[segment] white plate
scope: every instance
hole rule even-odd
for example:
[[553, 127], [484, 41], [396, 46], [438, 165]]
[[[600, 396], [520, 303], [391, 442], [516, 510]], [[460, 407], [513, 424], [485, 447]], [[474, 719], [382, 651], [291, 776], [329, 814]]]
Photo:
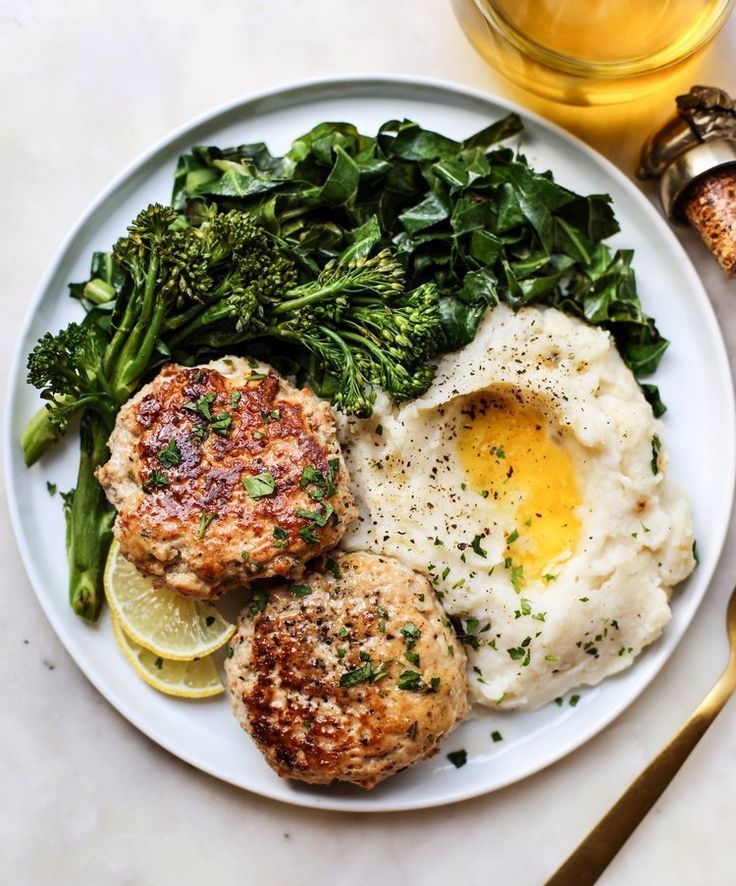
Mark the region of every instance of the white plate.
[[[663, 220], [629, 180], [596, 153], [561, 130], [507, 102], [451, 85], [412, 79], [358, 78], [316, 82], [259, 95], [207, 115], [158, 144], [117, 179], [88, 211], [60, 249], [33, 302], [15, 356], [5, 428], [6, 479], [13, 522], [23, 560], [40, 603], [65, 646], [85, 674], [113, 706], [153, 740], [191, 764], [222, 779], [265, 796], [305, 806], [356, 811], [404, 810], [448, 803], [497, 789], [543, 768], [579, 746], [609, 723], [638, 695], [660, 669], [683, 634], [707, 588], [721, 550], [729, 518], [734, 480], [734, 401], [725, 349], [712, 309], [691, 264]], [[282, 781], [274, 775], [232, 717], [225, 696], [209, 702], [186, 702], [165, 698], [141, 682], [116, 650], [106, 617], [95, 627], [87, 626], [68, 609], [63, 522], [59, 497], [50, 498], [45, 485], [48, 478], [65, 490], [75, 483], [77, 442], [71, 439], [29, 471], [24, 466], [18, 441], [22, 427], [38, 406], [38, 394], [24, 383], [25, 356], [41, 333], [61, 327], [79, 314], [79, 306], [67, 296], [66, 283], [87, 277], [92, 250], [109, 248], [137, 212], [150, 201], [168, 202], [177, 156], [195, 144], [230, 145], [264, 140], [274, 152], [282, 153], [294, 138], [322, 120], [348, 120], [370, 134], [386, 119], [406, 117], [456, 138], [469, 135], [510, 110], [517, 110], [525, 120], [524, 152], [535, 167], [553, 169], [557, 181], [579, 192], [610, 192], [623, 231], [612, 243], [636, 248], [634, 264], [645, 309], [656, 317], [662, 332], [673, 342], [656, 377], [670, 410], [664, 419], [672, 472], [689, 493], [693, 505], [701, 562], [693, 577], [674, 594], [674, 617], [661, 640], [648, 649], [631, 669], [593, 689], [583, 690], [577, 707], [551, 705], [537, 712], [494, 714], [463, 724], [447, 741], [442, 754], [366, 793], [345, 787], [317, 788]], [[444, 753], [466, 747], [470, 761], [463, 769], [454, 769]], [[504, 741], [492, 744], [489, 733], [498, 728]]]

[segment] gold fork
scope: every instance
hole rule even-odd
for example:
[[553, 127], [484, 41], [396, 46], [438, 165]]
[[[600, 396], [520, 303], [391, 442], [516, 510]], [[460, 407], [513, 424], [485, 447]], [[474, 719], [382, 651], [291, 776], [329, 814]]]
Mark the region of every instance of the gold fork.
[[618, 852], [662, 794], [694, 748], [736, 689], [736, 587], [728, 602], [726, 620], [730, 646], [730, 657], [726, 668], [712, 689], [679, 731], [639, 776], [592, 831], [547, 882], [545, 886], [588, 886], [595, 883]]

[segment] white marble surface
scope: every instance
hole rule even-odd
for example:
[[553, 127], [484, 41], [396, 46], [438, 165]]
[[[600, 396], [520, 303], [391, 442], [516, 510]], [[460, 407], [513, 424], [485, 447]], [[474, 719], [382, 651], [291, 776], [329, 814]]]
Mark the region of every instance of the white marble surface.
[[[221, 883], [233, 878], [252, 884], [421, 884], [541, 883], [680, 724], [714, 681], [727, 656], [722, 613], [736, 570], [733, 533], [707, 599], [682, 644], [662, 674], [620, 719], [576, 754], [536, 776], [501, 792], [453, 807], [409, 814], [366, 816], [310, 812], [267, 801], [222, 784], [171, 757], [132, 728], [93, 689], [62, 648], [38, 607], [19, 561], [2, 496], [0, 536], [5, 617], [0, 622], [0, 884], [168, 884]], [[2, 196], [0, 371], [4, 390], [15, 337], [31, 294], [63, 235], [89, 202], [124, 165], [169, 130], [214, 106], [253, 90], [306, 77], [363, 72], [400, 72], [444, 78], [512, 97], [558, 120], [594, 145], [630, 174], [645, 131], [671, 108], [647, 103], [603, 111], [571, 111], [537, 103], [507, 86], [472, 52], [453, 15], [449, 0], [179, 0], [75, 0], [71, 2], [0, 0], [0, 49]], [[604, 885], [736, 883], [736, 704], [729, 705], [654, 810], [604, 876]], [[687, 231], [682, 240], [702, 274], [720, 318], [732, 356], [736, 354], [736, 292]], [[736, 93], [734, 18], [691, 81], [714, 82]], [[705, 439], [696, 457], [708, 457]]]

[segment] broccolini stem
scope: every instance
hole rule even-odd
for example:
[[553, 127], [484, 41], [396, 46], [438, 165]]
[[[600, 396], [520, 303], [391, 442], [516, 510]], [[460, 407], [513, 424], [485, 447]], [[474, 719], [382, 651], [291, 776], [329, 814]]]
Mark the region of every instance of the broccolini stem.
[[59, 429], [51, 422], [49, 409], [44, 405], [35, 413], [24, 428], [21, 438], [24, 460], [27, 467], [31, 466], [60, 438]]
[[75, 613], [90, 622], [96, 620], [101, 607], [103, 596], [102, 582], [105, 562], [112, 538], [114, 512], [107, 502], [104, 492], [94, 475], [94, 471], [107, 460], [109, 453], [107, 445], [108, 431], [100, 417], [88, 409], [83, 415], [80, 432], [80, 461], [76, 487], [66, 512], [67, 520], [67, 553], [69, 568], [69, 593], [70, 603]]
[[[338, 278], [331, 283], [314, 290], [314, 283], [309, 283], [291, 290], [288, 294], [292, 297], [279, 303], [271, 312], [276, 316], [283, 315], [310, 305], [328, 300], [334, 296], [343, 294], [346, 288], [344, 279]], [[293, 297], [293, 296], [303, 290], [306, 294]]]

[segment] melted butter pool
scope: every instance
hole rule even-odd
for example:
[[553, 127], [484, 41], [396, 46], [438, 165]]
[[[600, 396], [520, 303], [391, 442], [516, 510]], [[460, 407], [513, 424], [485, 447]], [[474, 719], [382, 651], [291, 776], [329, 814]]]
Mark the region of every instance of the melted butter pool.
[[581, 503], [581, 495], [574, 462], [570, 454], [562, 445], [543, 412], [509, 394], [475, 394], [463, 399], [457, 427], [457, 445], [460, 462], [470, 487], [496, 505], [510, 510], [516, 529], [510, 533], [506, 552], [514, 564], [523, 566], [523, 576], [527, 579], [550, 578], [560, 564], [571, 557], [578, 545], [581, 526], [576, 510]]

